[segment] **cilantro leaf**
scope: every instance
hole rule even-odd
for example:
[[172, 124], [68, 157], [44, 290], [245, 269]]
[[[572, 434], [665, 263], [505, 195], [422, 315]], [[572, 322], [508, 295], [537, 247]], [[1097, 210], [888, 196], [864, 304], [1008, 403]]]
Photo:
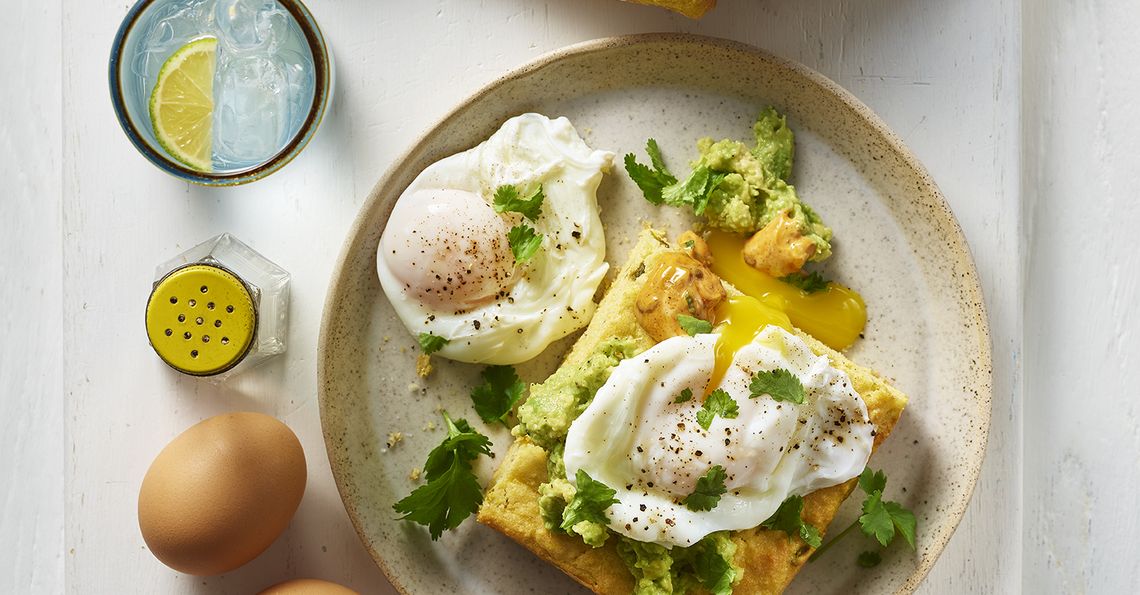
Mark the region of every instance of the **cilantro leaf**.
[[822, 537], [818, 528], [810, 524], [803, 522], [800, 527], [800, 537], [809, 545], [814, 548], [819, 547], [822, 541]]
[[714, 542], [708, 542], [705, 546], [700, 548], [692, 562], [693, 570], [700, 584], [713, 595], [730, 595], [732, 591], [732, 581], [736, 577], [731, 565], [717, 549]]
[[625, 156], [625, 168], [630, 177], [640, 188], [646, 200], [655, 205], [666, 204], [677, 207], [684, 206], [690, 207], [696, 215], [702, 215], [708, 205], [712, 191], [718, 187], [727, 174], [723, 172], [717, 172], [704, 165], [694, 169], [684, 181], [680, 181], [665, 167], [660, 150], [655, 140], [650, 139], [647, 143], [646, 152], [650, 157], [652, 167], [638, 163], [632, 153]]
[[713, 465], [706, 474], [699, 478], [693, 492], [687, 496], [682, 502], [688, 509], [695, 511], [708, 511], [716, 507], [720, 498], [727, 490], [725, 486], [726, 472], [721, 465]]
[[749, 384], [749, 388], [751, 393], [749, 398], [756, 398], [765, 394], [777, 401], [786, 401], [802, 405], [805, 399], [805, 390], [799, 379], [789, 371], [780, 367], [775, 370], [756, 373]]
[[702, 215], [708, 204], [710, 199], [711, 192], [717, 188], [726, 176], [724, 172], [715, 172], [706, 166], [700, 166], [692, 172], [685, 181], [665, 187], [662, 191], [662, 201], [671, 206], [689, 206], [696, 215]]
[[678, 323], [689, 336], [693, 336], [697, 334], [710, 333], [714, 326], [708, 321], [688, 315], [680, 314], [676, 318]]
[[809, 273], [795, 273], [779, 278], [780, 281], [794, 286], [809, 294], [815, 293], [827, 289], [829, 285], [829, 281], [824, 278], [818, 271], [813, 271]]
[[448, 339], [435, 335], [429, 332], [422, 332], [417, 336], [417, 340], [421, 348], [422, 352], [426, 355], [430, 355], [438, 351], [450, 342]]
[[872, 568], [881, 563], [881, 556], [877, 551], [868, 550], [860, 553], [857, 558], [857, 563], [860, 567], [867, 568]]
[[454, 529], [482, 504], [482, 490], [471, 467], [471, 461], [481, 455], [490, 455], [491, 442], [487, 437], [473, 430], [463, 418], [454, 422], [445, 412], [443, 413], [449, 435], [430, 452], [424, 467], [424, 473], [427, 483], [417, 488], [409, 495], [393, 505], [395, 511], [403, 514], [402, 518], [428, 527], [432, 540], [437, 540], [444, 530]]
[[610, 488], [603, 483], [592, 479], [587, 472], [582, 469], [578, 469], [575, 476], [576, 490], [575, 494], [566, 507], [563, 513], [563, 521], [560, 528], [568, 532], [577, 524], [584, 521], [603, 525], [607, 525], [609, 521], [605, 511], [609, 506], [619, 502], [615, 497], [616, 490]]
[[885, 490], [887, 479], [885, 474], [882, 470], [875, 472], [868, 467], [864, 469], [859, 478], [859, 487], [866, 493], [870, 495], [877, 491], [881, 492]]
[[677, 183], [676, 178], [670, 173], [664, 165], [660, 150], [654, 138], [647, 141], [646, 151], [651, 160], [652, 168], [637, 162], [635, 156], [631, 153], [626, 155], [624, 159], [625, 168], [629, 176], [641, 190], [646, 200], [658, 206], [663, 203], [662, 189]]
[[483, 383], [475, 387], [470, 394], [475, 410], [483, 420], [489, 423], [503, 422], [521, 397], [525, 388], [512, 366], [489, 366], [483, 370], [482, 375]]
[[865, 500], [862, 507], [863, 514], [858, 519], [862, 531], [867, 535], [874, 538], [884, 547], [890, 544], [896, 534], [893, 522], [882, 501], [882, 492], [876, 491]]
[[508, 243], [513, 254], [516, 262], [521, 263], [528, 261], [535, 255], [541, 246], [543, 236], [536, 233], [534, 229], [524, 223], [511, 228], [508, 233]]
[[[883, 501], [882, 495], [887, 483], [887, 477], [883, 471], [874, 471], [866, 467], [859, 477], [859, 487], [868, 494], [862, 505], [862, 515], [848, 527], [812, 555], [812, 561], [827, 550], [846, 534], [858, 526], [864, 534], [878, 541], [881, 546], [886, 547], [892, 542], [897, 534], [902, 534], [904, 540], [914, 549], [917, 524], [914, 514], [897, 502]], [[857, 561], [859, 565], [868, 568], [878, 564], [882, 558], [875, 552], [868, 551], [862, 553]]]
[[664, 163], [661, 151], [655, 139], [649, 138], [646, 144], [646, 153], [650, 158], [652, 167], [658, 172], [669, 177], [673, 177]]
[[519, 213], [531, 221], [536, 221], [540, 213], [545, 194], [541, 185], [531, 197], [524, 199], [520, 197], [518, 189], [512, 185], [504, 185], [497, 188], [494, 195], [493, 206], [496, 213], [511, 212]]
[[882, 491], [875, 491], [863, 502], [863, 513], [858, 520], [862, 531], [867, 535], [874, 538], [884, 547], [892, 542], [897, 533], [901, 534], [913, 549], [915, 544], [916, 519], [913, 513], [896, 502], [882, 501]]
[[684, 403], [690, 401], [693, 397], [693, 391], [689, 388], [684, 388], [680, 393], [674, 400], [673, 403]]
[[913, 550], [915, 548], [916, 518], [912, 512], [904, 508], [901, 504], [891, 501], [884, 501], [883, 505], [891, 519], [897, 532], [902, 535]]
[[710, 428], [712, 422], [717, 415], [728, 420], [739, 416], [739, 408], [737, 403], [727, 392], [722, 389], [716, 389], [707, 397], [702, 406], [702, 409], [697, 412], [697, 420], [699, 425], [706, 431]]
[[802, 520], [803, 497], [794, 495], [787, 498], [770, 518], [763, 522], [761, 526], [770, 529], [775, 529], [783, 531], [790, 536], [798, 536], [802, 539], [812, 548], [820, 547], [821, 537], [818, 529]]

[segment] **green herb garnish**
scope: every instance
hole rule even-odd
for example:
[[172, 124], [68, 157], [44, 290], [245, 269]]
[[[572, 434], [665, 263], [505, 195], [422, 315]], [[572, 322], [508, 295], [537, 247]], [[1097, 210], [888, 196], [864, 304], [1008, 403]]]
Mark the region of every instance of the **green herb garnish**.
[[716, 389], [707, 397], [703, 404], [701, 409], [697, 413], [697, 422], [706, 432], [710, 427], [712, 422], [717, 415], [728, 420], [739, 416], [739, 407], [735, 400], [723, 389]]
[[701, 215], [707, 207], [712, 191], [716, 189], [727, 175], [723, 172], [716, 172], [705, 166], [701, 166], [692, 171], [684, 181], [679, 181], [665, 166], [659, 147], [654, 139], [648, 139], [646, 149], [651, 161], [651, 166], [640, 164], [632, 153], [625, 156], [624, 161], [626, 170], [632, 180], [638, 185], [647, 201], [655, 205], [666, 204], [673, 206], [689, 206], [695, 214]]
[[693, 391], [689, 388], [684, 388], [680, 393], [673, 401], [673, 403], [684, 403], [690, 401], [693, 397]]
[[504, 185], [497, 188], [494, 195], [493, 204], [494, 209], [497, 213], [510, 212], [519, 213], [531, 221], [536, 221], [540, 213], [544, 197], [543, 188], [539, 187], [537, 191], [528, 198], [521, 198], [518, 189], [513, 185]]
[[444, 530], [454, 529], [477, 509], [483, 500], [482, 492], [471, 466], [471, 461], [482, 455], [491, 455], [491, 442], [487, 437], [473, 430], [463, 418], [453, 422], [449, 416], [444, 412], [448, 436], [430, 452], [424, 467], [424, 473], [427, 483], [417, 488], [409, 495], [393, 505], [395, 511], [403, 514], [402, 518], [428, 527], [432, 541], [437, 540]]
[[779, 280], [794, 286], [809, 294], [818, 292], [827, 289], [829, 282], [819, 272], [813, 271], [809, 273], [795, 273], [779, 278]]
[[695, 511], [705, 511], [712, 510], [719, 502], [720, 498], [727, 490], [725, 486], [726, 472], [721, 465], [713, 465], [706, 474], [699, 478], [693, 492], [687, 496], [682, 502], [688, 509]]
[[522, 263], [530, 260], [537, 252], [541, 246], [543, 236], [536, 233], [534, 229], [524, 223], [511, 228], [508, 233], [508, 243], [517, 263]]
[[858, 520], [862, 530], [866, 535], [874, 537], [883, 547], [888, 546], [893, 540], [897, 534], [901, 534], [911, 547], [915, 547], [915, 539], [916, 519], [912, 512], [904, 508], [898, 502], [882, 501], [882, 492], [876, 491], [865, 500], [862, 509], [863, 513]]
[[803, 521], [801, 516], [804, 503], [802, 496], [794, 495], [784, 500], [774, 514], [760, 525], [766, 528], [780, 530], [793, 537], [798, 536], [811, 547], [815, 548], [820, 546], [821, 536], [817, 528]]
[[421, 348], [422, 352], [426, 355], [430, 355], [438, 351], [450, 342], [448, 339], [435, 335], [429, 332], [422, 332], [417, 336], [417, 340]]
[[[814, 552], [809, 561], [816, 559], [855, 528], [859, 527], [864, 534], [878, 542], [883, 547], [889, 546], [899, 534], [914, 550], [917, 523], [914, 513], [896, 502], [882, 500], [887, 481], [886, 475], [881, 471], [876, 471], [866, 468], [859, 477], [859, 486], [867, 495], [862, 505], [862, 515], [827, 543]], [[881, 558], [876, 552], [862, 552], [857, 562], [860, 566], [870, 567], [878, 564]]]
[[472, 390], [470, 394], [475, 410], [484, 421], [490, 423], [501, 422], [505, 424], [505, 419], [520, 399], [525, 388], [525, 384], [521, 382], [512, 366], [488, 366], [481, 374], [483, 382]]
[[688, 315], [680, 314], [676, 317], [678, 323], [689, 336], [693, 336], [697, 334], [710, 333], [713, 329], [713, 325], [708, 321]]
[[722, 172], [716, 172], [705, 166], [700, 166], [692, 172], [686, 180], [680, 183], [669, 186], [663, 189], [662, 196], [665, 203], [671, 206], [689, 206], [697, 216], [702, 215], [707, 207], [713, 190], [717, 188], [727, 175]]
[[563, 519], [560, 529], [571, 533], [574, 526], [582, 522], [597, 523], [605, 526], [609, 521], [605, 511], [613, 504], [619, 502], [614, 497], [617, 491], [610, 488], [603, 483], [595, 480], [584, 470], [578, 469], [575, 476], [576, 489], [575, 494], [566, 507], [563, 513]]
[[646, 199], [653, 204], [663, 204], [663, 189], [678, 182], [665, 166], [658, 146], [654, 138], [647, 141], [646, 152], [650, 158], [652, 167], [639, 164], [632, 153], [625, 156], [624, 161], [626, 170], [631, 179], [638, 185]]
[[716, 546], [712, 543], [707, 543], [704, 547], [700, 548], [692, 562], [693, 571], [701, 585], [713, 595], [732, 595], [732, 585], [735, 575], [730, 564], [717, 550]]
[[784, 401], [801, 404], [805, 401], [805, 390], [799, 379], [787, 369], [779, 368], [774, 370], [756, 373], [749, 384], [750, 398], [756, 398], [766, 394], [776, 401]]

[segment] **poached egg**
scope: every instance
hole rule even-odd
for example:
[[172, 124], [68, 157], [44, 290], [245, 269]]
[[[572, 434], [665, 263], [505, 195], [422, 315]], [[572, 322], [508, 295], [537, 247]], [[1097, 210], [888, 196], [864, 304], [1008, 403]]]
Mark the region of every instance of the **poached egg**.
[[[429, 333], [449, 340], [438, 353], [446, 358], [473, 363], [514, 364], [531, 359], [553, 342], [587, 325], [595, 309], [593, 297], [606, 272], [605, 240], [595, 193], [603, 175], [611, 166], [614, 153], [590, 149], [566, 118], [551, 119], [530, 112], [510, 119], [482, 144], [429, 165], [398, 198], [379, 242], [376, 268], [382, 288], [400, 319], [412, 334]], [[497, 188], [512, 184], [523, 198], [542, 190], [545, 198], [535, 221], [513, 212], [496, 212], [492, 201]], [[512, 227], [525, 224], [541, 236], [541, 247], [531, 259], [517, 263], [507, 237]]]
[[[607, 510], [611, 530], [638, 541], [688, 547], [714, 531], [748, 529], [762, 524], [790, 495], [802, 495], [855, 478], [865, 467], [873, 446], [873, 429], [866, 407], [845, 373], [832, 367], [827, 357], [815, 355], [799, 337], [770, 324], [738, 350], [716, 386], [708, 386], [713, 375], [717, 333], [669, 338], [638, 356], [622, 361], [585, 410], [570, 427], [564, 452], [566, 472], [572, 482], [578, 468], [617, 491], [617, 502]], [[752, 398], [749, 386], [754, 374], [783, 368], [796, 376], [806, 390], [803, 404], [777, 400], [766, 394]], [[727, 491], [711, 511], [692, 511], [682, 503], [715, 464], [725, 469]], [[715, 417], [706, 431], [696, 420], [706, 394], [717, 388], [725, 390], [740, 408], [737, 418]], [[687, 389], [693, 393], [691, 399], [678, 398]]]

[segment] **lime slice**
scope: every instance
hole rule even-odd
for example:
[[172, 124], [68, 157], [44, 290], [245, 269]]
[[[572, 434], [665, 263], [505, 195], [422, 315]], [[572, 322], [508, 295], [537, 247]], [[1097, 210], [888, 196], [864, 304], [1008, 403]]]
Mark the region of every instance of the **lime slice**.
[[216, 63], [217, 38], [207, 37], [186, 44], [169, 57], [163, 65], [150, 98], [149, 111], [156, 139], [171, 156], [195, 170], [206, 172], [212, 171], [212, 147], [213, 81]]

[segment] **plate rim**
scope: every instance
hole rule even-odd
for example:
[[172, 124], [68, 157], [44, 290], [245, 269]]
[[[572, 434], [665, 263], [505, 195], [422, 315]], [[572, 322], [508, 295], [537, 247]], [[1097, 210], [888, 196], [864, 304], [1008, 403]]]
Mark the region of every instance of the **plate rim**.
[[749, 54], [800, 75], [823, 91], [832, 95], [869, 125], [904, 163], [923, 180], [936, 200], [937, 214], [943, 216], [956, 243], [950, 247], [965, 264], [965, 273], [959, 283], [968, 294], [965, 300], [977, 306], [976, 328], [982, 350], [977, 361], [986, 367], [978, 374], [979, 422], [982, 431], [968, 466], [966, 495], [943, 514], [952, 517], [951, 528], [936, 545], [936, 552], [928, 559], [920, 558], [919, 563], [895, 593], [900, 595], [913, 593], [935, 565], [958, 528], [973, 497], [987, 453], [993, 406], [993, 357], [988, 312], [975, 261], [967, 239], [945, 196], [928, 170], [902, 140], [874, 111], [841, 85], [806, 65], [744, 42], [698, 34], [667, 32], [651, 32], [603, 37], [576, 43], [551, 50], [509, 70], [462, 99], [421, 131], [407, 148], [396, 156], [367, 194], [343, 240], [330, 279], [322, 311], [317, 350], [318, 407], [325, 450], [340, 500], [361, 543], [388, 581], [402, 594], [410, 593], [364, 535], [357, 510], [346, 498], [342, 483], [343, 471], [333, 455], [334, 449], [326, 424], [329, 343], [335, 304], [343, 292], [345, 267], [354, 240], [363, 231], [365, 215], [379, 199], [381, 189], [388, 185], [411, 156], [423, 149], [437, 129], [487, 95], [507, 84], [560, 61], [619, 48], [652, 43], [666, 43], [717, 47]]

